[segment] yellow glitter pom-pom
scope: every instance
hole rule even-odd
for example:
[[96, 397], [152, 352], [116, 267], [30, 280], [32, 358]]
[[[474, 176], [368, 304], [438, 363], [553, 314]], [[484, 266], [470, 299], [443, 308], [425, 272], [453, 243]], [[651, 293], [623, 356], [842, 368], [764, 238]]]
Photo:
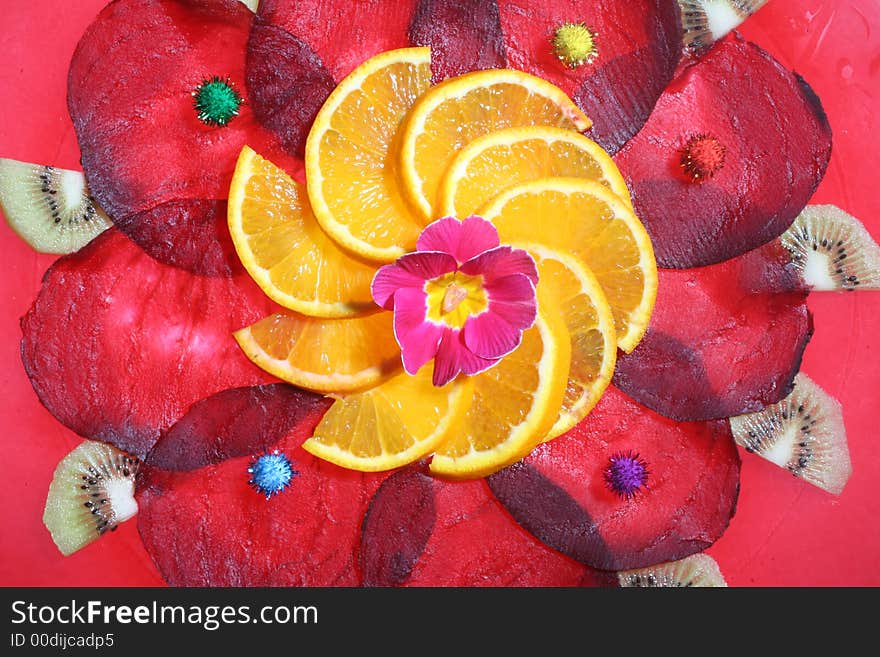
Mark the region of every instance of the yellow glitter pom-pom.
[[592, 63], [598, 55], [596, 44], [597, 34], [592, 31], [583, 23], [564, 23], [557, 30], [551, 41], [556, 55], [568, 68], [575, 68], [584, 64]]

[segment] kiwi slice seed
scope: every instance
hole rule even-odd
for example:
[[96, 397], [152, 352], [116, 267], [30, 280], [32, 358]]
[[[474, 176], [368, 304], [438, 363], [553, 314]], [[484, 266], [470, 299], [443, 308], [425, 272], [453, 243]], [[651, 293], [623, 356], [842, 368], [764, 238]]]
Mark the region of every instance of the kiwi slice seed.
[[780, 238], [782, 245], [791, 255], [793, 261], [807, 285], [818, 291], [854, 290], [859, 289], [880, 289], [880, 248], [860, 221], [836, 206], [830, 205], [814, 205], [806, 207], [792, 225]]
[[730, 418], [730, 424], [735, 440], [749, 452], [755, 453], [811, 483], [835, 495], [842, 491], [851, 473], [851, 465], [842, 413], [841, 405], [805, 375], [800, 373], [796, 378], [793, 392], [783, 400], [758, 412]]
[[727, 587], [726, 583], [715, 560], [706, 554], [696, 554], [678, 561], [665, 563], [644, 568], [618, 572], [618, 579], [621, 587]]
[[79, 172], [0, 158], [0, 206], [11, 228], [34, 249], [42, 253], [63, 254], [78, 250], [111, 225], [111, 221], [88, 194], [83, 174]]
[[107, 444], [86, 440], [64, 457], [57, 467], [50, 485], [43, 517], [43, 521], [60, 551], [66, 556], [75, 552], [135, 515], [138, 508], [134, 495], [135, 478], [140, 462], [134, 457]]

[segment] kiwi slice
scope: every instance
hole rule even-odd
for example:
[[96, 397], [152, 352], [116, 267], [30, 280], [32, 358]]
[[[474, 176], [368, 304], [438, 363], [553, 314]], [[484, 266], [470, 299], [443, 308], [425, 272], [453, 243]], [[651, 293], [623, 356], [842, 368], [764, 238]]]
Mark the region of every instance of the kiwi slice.
[[781, 244], [788, 251], [806, 284], [815, 290], [824, 291], [867, 289], [880, 289], [880, 248], [859, 220], [834, 205], [812, 205], [805, 208], [792, 225], [780, 238]]
[[43, 517], [43, 521], [60, 551], [66, 556], [75, 552], [135, 515], [138, 508], [134, 495], [135, 478], [140, 462], [134, 457], [107, 444], [86, 440], [64, 457], [57, 467], [50, 485]]
[[726, 583], [715, 560], [706, 554], [696, 554], [678, 561], [670, 562], [644, 568], [618, 572], [618, 579], [621, 587], [727, 587]]
[[76, 251], [111, 225], [111, 221], [88, 194], [83, 174], [79, 172], [0, 158], [0, 206], [11, 228], [34, 249], [42, 253], [63, 254]]
[[682, 16], [683, 38], [685, 47], [692, 52], [699, 53], [737, 27], [765, 4], [768, 0], [678, 0]]
[[735, 440], [749, 452], [755, 453], [811, 483], [835, 495], [841, 493], [851, 473], [851, 464], [847, 445], [841, 405], [803, 373], [797, 375], [792, 393], [781, 401], [758, 412], [730, 418], [730, 424]]

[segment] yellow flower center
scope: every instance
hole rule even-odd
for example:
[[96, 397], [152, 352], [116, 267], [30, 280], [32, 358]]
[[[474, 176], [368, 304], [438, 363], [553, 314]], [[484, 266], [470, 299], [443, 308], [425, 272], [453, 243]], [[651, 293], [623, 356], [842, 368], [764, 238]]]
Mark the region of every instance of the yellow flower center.
[[453, 272], [426, 282], [425, 289], [427, 296], [427, 319], [435, 323], [442, 323], [456, 329], [461, 329], [469, 317], [485, 312], [488, 306], [488, 297], [483, 287], [483, 276], [471, 276], [458, 272]]

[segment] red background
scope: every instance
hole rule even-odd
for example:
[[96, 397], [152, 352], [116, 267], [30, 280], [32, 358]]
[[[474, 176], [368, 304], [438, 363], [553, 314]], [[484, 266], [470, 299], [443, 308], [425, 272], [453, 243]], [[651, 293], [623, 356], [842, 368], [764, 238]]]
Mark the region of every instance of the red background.
[[[802, 369], [843, 404], [854, 473], [843, 495], [836, 499], [754, 456], [744, 454], [740, 506], [728, 532], [708, 551], [716, 558], [731, 585], [880, 585], [880, 444], [876, 414], [880, 409], [880, 293], [816, 294], [809, 299], [817, 330], [806, 352]], [[42, 408], [24, 373], [19, 356], [19, 319], [31, 303], [52, 257], [36, 255], [0, 221], [3, 266], [0, 278], [0, 399], [0, 431], [4, 452], [0, 458], [0, 476], [7, 496], [0, 509], [0, 585], [162, 585], [162, 581], [141, 544], [134, 521], [69, 558], [62, 558], [41, 522], [44, 499], [56, 463], [78, 443], [78, 437], [61, 426]], [[806, 77], [822, 99], [834, 130], [834, 153], [828, 173], [813, 201], [836, 204], [862, 219], [875, 238], [880, 238], [880, 193], [877, 182], [880, 142], [880, 4], [877, 0], [773, 0], [744, 26], [742, 32]], [[5, 2], [0, 47], [0, 156], [68, 168], [79, 168], [78, 146], [65, 104], [67, 66], [78, 39], [105, 0], [45, 0], [39, 3]]]

